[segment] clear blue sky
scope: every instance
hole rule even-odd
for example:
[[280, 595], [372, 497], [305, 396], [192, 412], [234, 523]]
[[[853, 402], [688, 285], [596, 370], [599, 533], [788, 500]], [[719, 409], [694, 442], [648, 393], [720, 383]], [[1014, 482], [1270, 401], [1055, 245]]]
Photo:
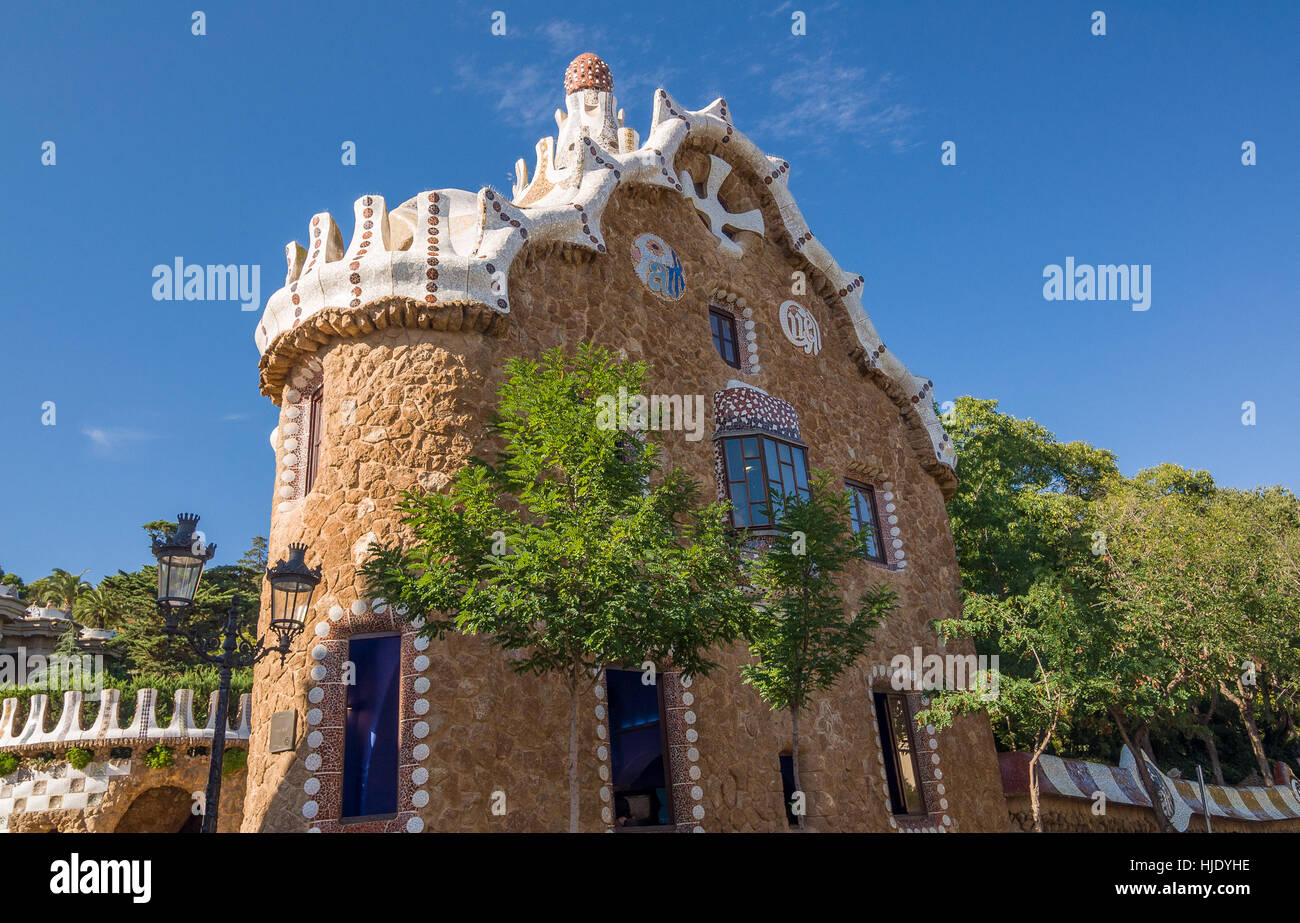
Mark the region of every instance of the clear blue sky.
[[[792, 163], [791, 186], [814, 230], [843, 266], [866, 275], [865, 303], [887, 343], [914, 371], [934, 379], [940, 401], [965, 394], [1001, 399], [1005, 411], [1034, 418], [1059, 435], [1115, 450], [1126, 473], [1163, 461], [1209, 470], [1223, 485], [1283, 484], [1297, 490], [1300, 160], [1300, 4], [1172, 2], [860, 3], [679, 4], [207, 3], [187, 4], [10, 4], [0, 42], [0, 185], [7, 216], [0, 233], [0, 563], [31, 581], [58, 566], [99, 576], [148, 562], [141, 522], [195, 510], [227, 563], [268, 530], [275, 468], [268, 438], [277, 412], [257, 391], [256, 318], [233, 302], [154, 302], [151, 267], [169, 262], [261, 264], [263, 301], [283, 280], [283, 246], [327, 208], [349, 229], [354, 198], [380, 192], [394, 205], [426, 188], [508, 186], [513, 162], [553, 129], [566, 63], [589, 49], [608, 60], [628, 123], [647, 134], [652, 89], [661, 85], [691, 109], [725, 95], [739, 129]], [[1113, 302], [1045, 302], [1042, 268], [1070, 256], [1082, 263], [1152, 264], [1153, 302], [1145, 314]], [[1107, 11], [1107, 36], [1092, 36], [1090, 13]], [[958, 165], [940, 166], [940, 145], [956, 141]], [[505, 10], [507, 36], [490, 35], [492, 10]], [[191, 35], [191, 10], [205, 10], [207, 36]], [[807, 36], [791, 35], [792, 10], [807, 12]], [[1242, 141], [1256, 142], [1258, 166], [1241, 165]], [[1258, 425], [1241, 425], [1241, 403], [1257, 402]], [[339, 146], [356, 141], [358, 165], [342, 166]], [[41, 166], [41, 144], [56, 141], [57, 165]], [[42, 426], [42, 402], [56, 402], [57, 425]]]

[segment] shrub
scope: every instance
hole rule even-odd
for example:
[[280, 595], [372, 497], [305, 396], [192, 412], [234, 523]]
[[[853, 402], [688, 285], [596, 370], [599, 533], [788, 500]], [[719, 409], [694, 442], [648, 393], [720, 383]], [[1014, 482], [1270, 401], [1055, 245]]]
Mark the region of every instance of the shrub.
[[230, 775], [236, 773], [245, 768], [247, 764], [247, 751], [242, 748], [235, 748], [233, 747], [226, 750], [223, 755], [222, 766], [223, 775]]
[[6, 776], [16, 771], [21, 761], [17, 755], [10, 753], [0, 753], [0, 776]]
[[144, 762], [149, 768], [158, 769], [169, 767], [174, 764], [174, 753], [171, 747], [165, 745], [159, 744], [147, 751], [144, 757]]
[[78, 770], [84, 769], [93, 759], [93, 751], [89, 749], [77, 747], [73, 747], [68, 750], [65, 755], [69, 764]]

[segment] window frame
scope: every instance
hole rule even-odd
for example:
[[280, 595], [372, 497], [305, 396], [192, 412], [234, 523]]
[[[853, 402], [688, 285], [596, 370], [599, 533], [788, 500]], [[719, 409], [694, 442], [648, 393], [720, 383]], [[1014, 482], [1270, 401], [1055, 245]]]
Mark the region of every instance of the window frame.
[[910, 695], [894, 692], [873, 692], [872, 697], [882, 749], [884, 753], [886, 764], [887, 787], [892, 815], [897, 818], [923, 818], [929, 814], [929, 809], [917, 746], [917, 730], [908, 728], [909, 754], [915, 779], [918, 804], [915, 809], [909, 809], [902, 785], [902, 769], [893, 713], [889, 706], [894, 699], [900, 702], [906, 722], [914, 723], [915, 715]]
[[323, 384], [312, 392], [308, 399], [307, 423], [308, 427], [303, 490], [304, 496], [311, 492], [318, 474], [323, 431]]
[[[777, 530], [778, 518], [772, 502], [771, 491], [772, 480], [769, 473], [763, 440], [769, 440], [776, 445], [778, 474], [782, 466], [779, 447], [783, 445], [802, 454], [804, 487], [799, 487], [797, 477], [798, 471], [791, 462], [790, 466], [795, 476], [795, 492], [808, 491], [809, 471], [806, 445], [796, 440], [780, 437], [765, 430], [728, 431], [718, 436], [717, 441], [721, 453], [723, 484], [727, 499], [731, 501], [730, 524], [732, 529], [771, 533]], [[768, 522], [760, 524], [753, 523], [752, 510], [756, 503], [749, 497], [748, 482], [742, 479], [734, 483], [746, 484], [746, 516], [749, 522], [743, 525], [736, 522], [737, 504], [732, 491], [732, 480], [727, 455], [727, 442], [739, 441], [742, 465], [745, 459], [743, 439], [758, 438], [758, 458], [764, 492], [763, 505], [766, 509]]]
[[[885, 538], [876, 499], [874, 486], [851, 478], [846, 478], [844, 482], [846, 486], [854, 496], [853, 500], [856, 510], [858, 495], [862, 495], [866, 501], [871, 515], [871, 523], [874, 534], [876, 549], [876, 555], [864, 552], [864, 558], [869, 561], [888, 566], [885, 548]], [[855, 536], [860, 530], [854, 529]]]
[[343, 734], [339, 775], [339, 824], [345, 825], [365, 823], [395, 818], [401, 809], [402, 799], [400, 779], [402, 752], [403, 711], [402, 706], [403, 655], [401, 633], [392, 631], [352, 633], [347, 639], [349, 660], [352, 653], [352, 644], [358, 641], [370, 641], [386, 639], [395, 639], [397, 643], [397, 670], [398, 698], [396, 709], [394, 733], [397, 750], [397, 777], [393, 780], [395, 810], [391, 812], [361, 815], [348, 815], [344, 813], [348, 786], [348, 713], [352, 706], [348, 703], [354, 685], [344, 689]]
[[[657, 705], [660, 743], [665, 782], [665, 811], [669, 821], [665, 824], [654, 824], [631, 826], [617, 825], [617, 812], [614, 806], [617, 794], [612, 776], [610, 780], [611, 806], [614, 832], [654, 832], [673, 831], [677, 828], [674, 804], [674, 779], [668, 727], [668, 707], [662, 683], [657, 681], [654, 685]], [[612, 767], [615, 730], [613, 723], [613, 709], [611, 705], [608, 709], [610, 763]], [[604, 683], [608, 691], [608, 674], [610, 670], [639, 674], [644, 671], [620, 666], [606, 667]]]
[[[739, 328], [735, 315], [728, 310], [711, 303], [708, 307], [711, 339], [716, 355], [729, 366], [738, 370], [742, 368], [741, 363]], [[713, 331], [713, 319], [715, 315], [730, 333], [732, 351], [735, 357], [734, 361], [727, 359], [720, 348], [720, 340], [725, 341], [726, 337], [721, 337]]]

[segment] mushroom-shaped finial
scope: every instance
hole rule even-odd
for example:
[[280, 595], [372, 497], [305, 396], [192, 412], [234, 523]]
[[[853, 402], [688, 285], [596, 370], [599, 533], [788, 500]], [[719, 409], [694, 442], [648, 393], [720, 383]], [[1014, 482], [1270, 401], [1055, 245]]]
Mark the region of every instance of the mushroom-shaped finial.
[[594, 89], [612, 93], [613, 85], [612, 75], [608, 66], [600, 57], [593, 53], [588, 52], [579, 55], [570, 63], [565, 73], [565, 94], [567, 95], [582, 89]]

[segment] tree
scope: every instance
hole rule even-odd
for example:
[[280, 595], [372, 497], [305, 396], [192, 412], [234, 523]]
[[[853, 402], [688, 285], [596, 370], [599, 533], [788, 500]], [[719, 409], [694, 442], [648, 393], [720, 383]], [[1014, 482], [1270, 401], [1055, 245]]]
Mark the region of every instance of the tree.
[[84, 570], [78, 574], [72, 574], [60, 568], [56, 568], [50, 575], [37, 582], [40, 584], [38, 601], [43, 605], [52, 606], [68, 611], [73, 609], [78, 597], [92, 589], [92, 585], [82, 579], [88, 571]]
[[424, 621], [420, 632], [441, 638], [449, 630], [486, 635], [500, 649], [522, 652], [512, 666], [518, 672], [558, 676], [568, 690], [570, 710], [568, 767], [571, 833], [578, 831], [578, 712], [580, 696], [594, 685], [605, 665], [652, 663], [703, 676], [715, 666], [709, 649], [740, 637], [751, 607], [739, 585], [739, 546], [726, 530], [724, 504], [700, 505], [698, 485], [678, 468], [660, 474], [657, 445], [605, 424], [607, 400], [616, 394], [643, 394], [647, 368], [643, 363], [618, 362], [604, 348], [582, 345], [573, 356], [557, 348], [538, 361], [509, 360], [492, 429], [502, 448], [495, 460], [476, 459], [455, 475], [447, 494], [408, 492], [403, 499], [403, 521], [414, 537], [409, 545], [375, 546], [363, 569], [369, 593]]
[[[849, 564], [866, 556], [867, 529], [855, 534], [849, 521], [850, 494], [836, 490], [829, 475], [821, 472], [813, 479], [806, 497], [793, 494], [780, 499], [774, 534], [751, 568], [751, 582], [760, 599], [749, 635], [750, 649], [757, 662], [742, 667], [743, 680], [753, 686], [773, 710], [788, 709], [792, 722], [792, 767], [796, 791], [802, 792], [799, 758], [799, 719], [815, 691], [829, 689], [866, 649], [875, 627], [894, 608], [895, 592], [883, 583], [874, 586], [849, 610], [840, 588], [840, 578]], [[803, 813], [796, 814], [798, 825], [804, 827]]]
[[79, 596], [73, 606], [73, 615], [83, 624], [89, 627], [99, 629], [110, 628], [117, 619], [117, 600], [111, 592], [101, 586], [88, 590]]
[[[1004, 599], [984, 594], [967, 595], [960, 619], [940, 620], [934, 625], [943, 637], [1000, 638], [999, 660], [993, 676], [979, 678], [970, 689], [932, 692], [931, 707], [917, 716], [918, 723], [933, 724], [938, 728], [949, 728], [957, 715], [987, 712], [994, 727], [1000, 728], [1013, 749], [1029, 752], [1029, 792], [1034, 831], [1043, 832], [1038, 769], [1040, 758], [1054, 738], [1092, 707], [1101, 687], [1093, 669], [1096, 643], [1088, 609], [1080, 604], [1080, 597], [1057, 576], [1041, 578], [1028, 592]], [[1011, 669], [1002, 672], [1004, 658]]]

